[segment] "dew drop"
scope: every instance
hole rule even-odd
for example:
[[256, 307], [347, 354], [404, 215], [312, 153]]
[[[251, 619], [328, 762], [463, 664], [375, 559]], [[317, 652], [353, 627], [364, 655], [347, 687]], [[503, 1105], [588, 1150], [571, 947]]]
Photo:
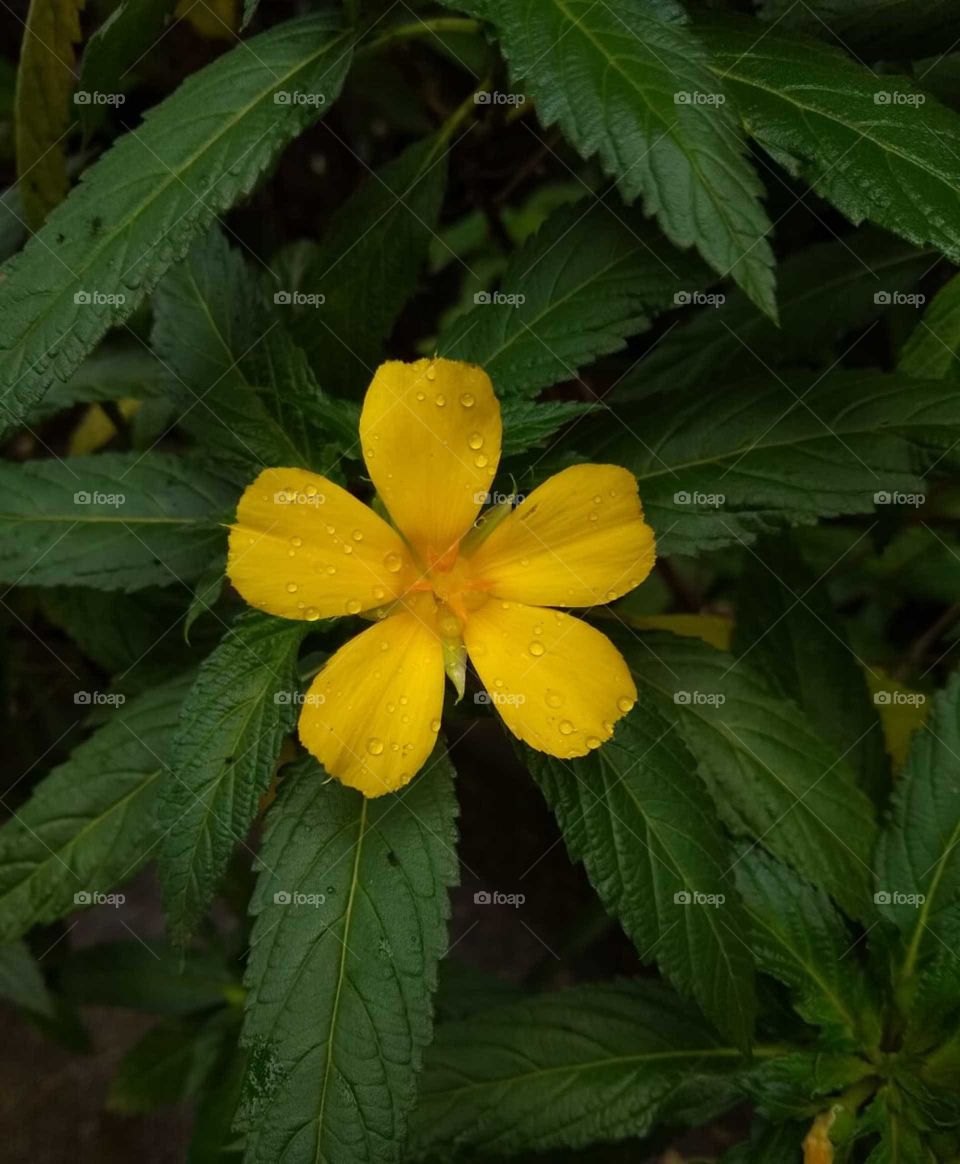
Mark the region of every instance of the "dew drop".
[[474, 463], [477, 468], [485, 468], [489, 463], [489, 459], [486, 455], [481, 453], [474, 458]]
[[542, 643], [534, 639], [529, 645], [528, 648], [530, 654], [536, 657], [544, 655], [545, 649]]
[[562, 720], [559, 725], [559, 730], [562, 735], [569, 735], [573, 733], [575, 729], [573, 724], [567, 720]]
[[426, 398], [425, 393], [419, 390], [416, 394], [416, 398], [419, 402], [423, 402]]
[[346, 602], [345, 607], [349, 614], [357, 614], [361, 609], [361, 604], [359, 600], [355, 599], [351, 599]]
[[380, 645], [380, 650], [383, 652], [387, 651], [390, 647], [389, 641], [383, 641]]
[[469, 435], [468, 441], [469, 447], [472, 449], [477, 450], [481, 448], [484, 442], [483, 436], [479, 432], [475, 432]]
[[441, 724], [440, 718], [433, 718], [430, 723], [430, 727], [431, 731], [435, 733], [439, 731]]
[[345, 543], [342, 545], [342, 549], [345, 554], [353, 554], [353, 547], [350, 545]]
[[564, 702], [564, 698], [559, 692], [553, 691], [548, 691], [545, 698], [547, 705], [552, 708], [556, 709], [562, 706]]
[[402, 563], [400, 555], [394, 552], [389, 552], [383, 559], [386, 569], [392, 573], [397, 573], [401, 569]]
[[335, 575], [336, 571], [336, 567], [331, 564], [326, 566], [326, 571], [325, 571], [327, 575], [331, 576]]
[[378, 602], [384, 598], [386, 593], [383, 587], [378, 586], [373, 588], [372, 593], [374, 600]]
[[589, 515], [589, 520], [592, 522], [597, 522], [600, 516], [595, 512], [591, 512]]
[[381, 755], [384, 749], [384, 744], [378, 737], [372, 737], [368, 739], [366, 747], [369, 754], [374, 755]]
[[408, 697], [404, 695], [399, 698], [399, 703], [400, 701], [401, 706], [407, 706], [409, 702]]
[[623, 713], [629, 712], [633, 706], [635, 701], [628, 697], [620, 697], [617, 701], [617, 708]]
[[602, 742], [597, 736], [588, 736], [586, 739], [586, 745], [590, 750], [600, 747]]
[[443, 408], [446, 404], [446, 397], [442, 394], [437, 394], [435, 398], [435, 403], [438, 408]]
[[296, 548], [299, 548], [303, 543], [303, 539], [298, 536], [294, 536], [290, 538], [291, 545]]
[[465, 392], [460, 395], [460, 403], [465, 408], [472, 408], [475, 403], [475, 398], [472, 393]]
[[429, 381], [433, 382], [436, 377], [436, 370], [434, 365], [430, 364], [426, 370], [426, 377]]
[[361, 530], [357, 529], [353, 529], [351, 536], [354, 542], [358, 542], [362, 541], [364, 536]]
[[307, 621], [313, 622], [319, 620], [319, 611], [314, 607], [308, 607], [305, 612], [305, 616]]
[[286, 589], [288, 593], [293, 594], [297, 592], [299, 588], [298, 584], [294, 582], [288, 582], [286, 585]]

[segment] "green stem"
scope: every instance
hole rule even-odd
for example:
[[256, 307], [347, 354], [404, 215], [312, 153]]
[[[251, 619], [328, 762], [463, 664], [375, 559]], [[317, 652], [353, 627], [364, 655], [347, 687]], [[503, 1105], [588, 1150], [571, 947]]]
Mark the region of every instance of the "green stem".
[[427, 20], [420, 20], [388, 29], [378, 37], [368, 42], [358, 50], [358, 55], [377, 52], [386, 47], [398, 42], [430, 36], [440, 33], [457, 32], [469, 33], [480, 29], [480, 22], [466, 17], [437, 17]]

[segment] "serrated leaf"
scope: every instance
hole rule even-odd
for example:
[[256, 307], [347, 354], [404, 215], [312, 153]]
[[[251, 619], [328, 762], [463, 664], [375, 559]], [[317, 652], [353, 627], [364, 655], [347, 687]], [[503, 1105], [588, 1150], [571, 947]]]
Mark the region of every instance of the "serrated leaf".
[[801, 1164], [801, 1146], [805, 1130], [804, 1125], [787, 1123], [771, 1124], [754, 1119], [749, 1141], [739, 1144], [721, 1157], [719, 1164]]
[[184, 945], [213, 897], [235, 845], [244, 840], [257, 813], [260, 800], [269, 787], [284, 736], [293, 729], [299, 709], [296, 657], [307, 623], [274, 618], [252, 610], [238, 619], [217, 649], [204, 662], [181, 711], [181, 723], [173, 742], [171, 765], [159, 799], [159, 821], [165, 837], [157, 855], [168, 927], [176, 945]]
[[611, 742], [582, 758], [564, 762], [526, 748], [523, 757], [556, 815], [572, 858], [583, 862], [589, 877], [606, 908], [617, 917], [643, 959], [653, 958], [680, 993], [694, 998], [714, 1025], [737, 1046], [748, 1047], [754, 1030], [753, 958], [742, 936], [748, 925], [731, 873], [734, 859], [713, 812], [705, 809], [706, 791], [694, 773], [695, 764], [668, 721], [652, 706], [641, 702], [619, 726]]
[[842, 917], [826, 895], [804, 882], [797, 874], [754, 847], [742, 849], [733, 871], [750, 920], [749, 943], [761, 969], [784, 982], [795, 992], [794, 1005], [806, 1022], [821, 1027], [831, 1049], [856, 1050], [865, 1047], [874, 1049], [880, 1044], [880, 1019], [852, 949], [855, 941]]
[[694, 639], [661, 634], [644, 635], [642, 640], [619, 631], [608, 631], [625, 656], [639, 688], [655, 698], [696, 759], [700, 773], [713, 796], [719, 814], [736, 835], [753, 837], [813, 884], [831, 894], [852, 917], [864, 917], [870, 900], [872, 846], [876, 831], [874, 811], [839, 750], [822, 742], [797, 707], [774, 696], [762, 677], [745, 664]]
[[250, 1050], [247, 1161], [274, 1164], [279, 1157], [333, 1164], [399, 1160], [422, 1051], [430, 1039], [437, 964], [446, 947], [447, 890], [457, 879], [452, 769], [442, 752], [400, 793], [370, 800], [327, 777], [311, 757], [288, 769], [278, 800], [270, 811], [259, 863], [260, 874], [251, 908], [255, 917], [246, 981], [249, 989], [243, 1041]]
[[789, 257], [777, 267], [780, 327], [763, 315], [742, 292], [732, 291], [718, 306], [704, 306], [690, 321], [668, 331], [616, 388], [617, 401], [637, 400], [659, 391], [679, 391], [709, 382], [713, 386], [750, 380], [767, 367], [831, 364], [836, 355], [837, 341], [856, 328], [863, 327], [887, 310], [895, 294], [908, 294], [935, 261], [935, 251], [921, 250], [885, 232], [866, 227], [837, 241], [814, 244]]
[[303, 292], [324, 296], [323, 304], [294, 318], [291, 327], [293, 336], [306, 352], [324, 388], [340, 396], [359, 397], [368, 385], [373, 369], [381, 360], [385, 342], [403, 306], [414, 291], [436, 226], [446, 186], [448, 140], [441, 133], [417, 142], [376, 173], [371, 175], [332, 217], [313, 262], [303, 274]]
[[141, 347], [127, 349], [101, 350], [85, 360], [71, 378], [64, 382], [55, 382], [37, 407], [31, 411], [25, 422], [34, 425], [61, 411], [84, 402], [118, 401], [125, 398], [154, 399], [171, 391], [175, 383], [170, 373], [156, 357]]
[[94, 94], [113, 96], [122, 94], [128, 89], [132, 71], [143, 61], [160, 38], [173, 13], [176, 0], [122, 0], [90, 37], [85, 48], [81, 64], [78, 91], [88, 98], [76, 107], [85, 136], [89, 137], [102, 121], [108, 105], [95, 99]]
[[[210, 456], [238, 464], [244, 480], [264, 466], [286, 465], [333, 472], [336, 457], [331, 429], [341, 427], [340, 412], [333, 408], [333, 424], [327, 421], [332, 402], [319, 388], [302, 351], [291, 340], [278, 316], [265, 314], [257, 294], [256, 283], [239, 250], [231, 249], [223, 233], [216, 228], [194, 246], [187, 258], [165, 277], [154, 298], [153, 346], [179, 379], [173, 393], [179, 408], [178, 422]], [[350, 443], [358, 440], [354, 425]]]
[[891, 815], [879, 840], [876, 858], [879, 915], [891, 921], [900, 932], [905, 951], [901, 975], [908, 980], [936, 948], [938, 933], [960, 899], [960, 676], [954, 675], [947, 687], [936, 696], [932, 718], [914, 737], [908, 757], [893, 797]]
[[53, 1004], [40, 969], [26, 944], [21, 941], [0, 945], [0, 999], [33, 1013], [47, 1017], [53, 1017]]
[[673, 305], [675, 295], [708, 286], [715, 276], [694, 257], [671, 248], [640, 215], [619, 205], [593, 201], [558, 208], [512, 258], [498, 291], [452, 322], [436, 341], [440, 355], [483, 365], [505, 403], [516, 397], [533, 398], [541, 389], [576, 378], [578, 370], [603, 355], [623, 349], [626, 338], [649, 327], [650, 314]]
[[871, 1065], [859, 1055], [825, 1052], [814, 1048], [810, 1051], [798, 1051], [780, 1055], [759, 1063], [744, 1076], [744, 1084], [758, 1111], [768, 1119], [779, 1121], [814, 1117], [826, 1106], [822, 1097], [845, 1090], [871, 1074]]
[[441, 1024], [427, 1055], [421, 1097], [411, 1123], [413, 1153], [416, 1158], [435, 1150], [470, 1149], [481, 1159], [535, 1148], [540, 1151], [643, 1136], [659, 1118], [667, 1118], [696, 1091], [711, 1092], [716, 1082], [727, 1083], [727, 1103], [737, 1095], [728, 1078], [742, 1060], [737, 1049], [726, 1045], [669, 990], [655, 982], [624, 982], [576, 987], [490, 1010], [461, 1021]]
[[960, 117], [914, 86], [909, 78], [876, 73], [856, 62], [839, 49], [774, 27], [759, 34], [754, 22], [721, 21], [696, 26], [712, 54], [712, 68], [734, 98], [749, 134], [777, 160], [784, 162], [856, 225], [867, 219], [920, 246], [931, 244], [955, 261], [960, 261], [960, 157], [952, 146], [960, 133]]
[[940, 464], [960, 435], [960, 403], [949, 384], [873, 372], [844, 371], [822, 376], [785, 376], [772, 381], [740, 383], [712, 390], [706, 406], [701, 388], [664, 393], [616, 411], [623, 424], [582, 422], [577, 443], [593, 459], [622, 464], [636, 475], [646, 515], [658, 535], [658, 554], [695, 554], [733, 543], [749, 544], [759, 535], [787, 525], [811, 524], [821, 517], [873, 512], [877, 493], [925, 493], [924, 468]]
[[513, 456], [543, 444], [564, 425], [583, 416], [594, 408], [591, 404], [573, 401], [546, 401], [541, 403], [520, 398], [509, 398], [502, 403], [501, 412], [503, 427], [502, 456]]
[[80, 16], [86, 0], [31, 0], [23, 33], [15, 101], [15, 128], [18, 184], [28, 225], [38, 228], [49, 213], [67, 194], [68, 181], [64, 140], [74, 120], [71, 98], [75, 81], [76, 45], [81, 39]]
[[164, 942], [139, 939], [98, 944], [71, 951], [61, 970], [60, 983], [66, 997], [77, 1005], [121, 1007], [163, 1016], [185, 1016], [222, 1006], [231, 995], [236, 996], [241, 988], [219, 954], [191, 949], [179, 951]]
[[[87, 171], [83, 180], [20, 254], [6, 265], [0, 288], [0, 384], [8, 409], [4, 432], [11, 431], [54, 380], [68, 378], [109, 327], [127, 318], [212, 219], [249, 193], [283, 147], [334, 100], [350, 63], [349, 34], [335, 31], [335, 20], [325, 13], [283, 24], [234, 48], [191, 77]], [[326, 103], [274, 102], [279, 91], [323, 92]]]
[[66, 583], [106, 590], [135, 590], [154, 585], [164, 586], [195, 578], [226, 545], [222, 523], [231, 516], [237, 492], [229, 483], [189, 459], [164, 453], [136, 454], [105, 453], [94, 456], [0, 464], [0, 580], [9, 584], [48, 586]]
[[616, 179], [628, 202], [642, 194], [644, 213], [655, 216], [665, 235], [680, 248], [694, 247], [721, 276], [731, 274], [763, 311], [775, 316], [773, 256], [765, 236], [772, 228], [758, 201], [762, 188], [747, 158], [733, 116], [726, 106], [722, 82], [711, 72], [708, 52], [688, 25], [682, 8], [670, 0], [623, 0], [615, 7], [586, 0], [553, 0], [519, 5], [511, 0], [458, 0], [453, 6], [494, 24], [513, 77], [533, 96], [541, 121], [548, 127], [556, 122], [583, 158], [598, 154], [604, 170]]
[[932, 1150], [924, 1145], [919, 1131], [912, 1124], [903, 1109], [903, 1098], [899, 1092], [889, 1087], [882, 1089], [864, 1114], [860, 1127], [862, 1131], [880, 1132], [880, 1141], [873, 1148], [866, 1160], [866, 1164], [937, 1164], [937, 1159]]
[[154, 816], [155, 799], [170, 752], [170, 745], [187, 684], [181, 677], [115, 709], [110, 719], [40, 783], [27, 803], [0, 830], [0, 941], [15, 940], [32, 925], [51, 922], [91, 902], [93, 893], [107, 893], [134, 875], [146, 862], [159, 835]]
[[752, 667], [764, 674], [777, 694], [798, 704], [825, 740], [845, 755], [860, 777], [860, 783], [878, 803], [884, 803], [891, 779], [880, 720], [865, 678], [866, 665], [851, 648], [823, 578], [816, 576], [787, 537], [761, 542], [756, 551], [748, 550], [739, 583], [734, 654], [749, 659]]

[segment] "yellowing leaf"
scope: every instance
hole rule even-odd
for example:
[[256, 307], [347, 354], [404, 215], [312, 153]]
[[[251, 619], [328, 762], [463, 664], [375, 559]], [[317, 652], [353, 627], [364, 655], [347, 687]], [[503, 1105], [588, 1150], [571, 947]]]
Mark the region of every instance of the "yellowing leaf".
[[667, 615], [626, 616], [624, 620], [631, 626], [640, 630], [665, 630], [681, 636], [698, 638], [711, 646], [723, 651], [729, 651], [733, 628], [733, 621], [725, 616], [702, 614], [665, 614]]
[[[70, 455], [82, 455], [94, 452], [109, 442], [118, 433], [114, 422], [100, 404], [92, 403], [86, 410], [69, 438], [68, 451]], [[117, 406], [121, 415], [127, 420], [141, 407], [142, 401], [134, 399], [124, 399], [117, 402]]]
[[881, 668], [873, 667], [867, 674], [868, 685], [880, 716], [886, 749], [898, 771], [905, 762], [913, 733], [925, 723], [929, 706], [926, 696], [907, 687], [890, 678]]
[[834, 1154], [829, 1132], [835, 1118], [833, 1111], [818, 1115], [803, 1142], [804, 1154], [804, 1164], [833, 1164]]
[[180, 0], [175, 11], [177, 19], [185, 18], [199, 35], [209, 39], [234, 40], [239, 26], [239, 6], [236, 0]]
[[76, 79], [76, 45], [81, 38], [79, 16], [85, 0], [31, 0], [23, 37], [15, 97], [15, 126], [17, 173], [25, 214], [30, 226], [38, 227], [67, 193], [68, 181], [64, 140], [74, 120], [71, 98]]

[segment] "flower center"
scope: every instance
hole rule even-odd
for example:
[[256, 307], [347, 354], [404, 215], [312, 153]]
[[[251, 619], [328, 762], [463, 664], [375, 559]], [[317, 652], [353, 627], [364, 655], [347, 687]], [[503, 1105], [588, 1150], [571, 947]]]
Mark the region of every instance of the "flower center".
[[489, 598], [488, 583], [473, 574], [469, 557], [459, 554], [459, 547], [455, 547], [438, 557], [431, 557], [431, 564], [422, 578], [412, 586], [412, 591], [431, 591], [439, 602], [438, 625], [442, 638], [460, 638], [463, 623], [467, 620], [469, 613], [483, 605]]

